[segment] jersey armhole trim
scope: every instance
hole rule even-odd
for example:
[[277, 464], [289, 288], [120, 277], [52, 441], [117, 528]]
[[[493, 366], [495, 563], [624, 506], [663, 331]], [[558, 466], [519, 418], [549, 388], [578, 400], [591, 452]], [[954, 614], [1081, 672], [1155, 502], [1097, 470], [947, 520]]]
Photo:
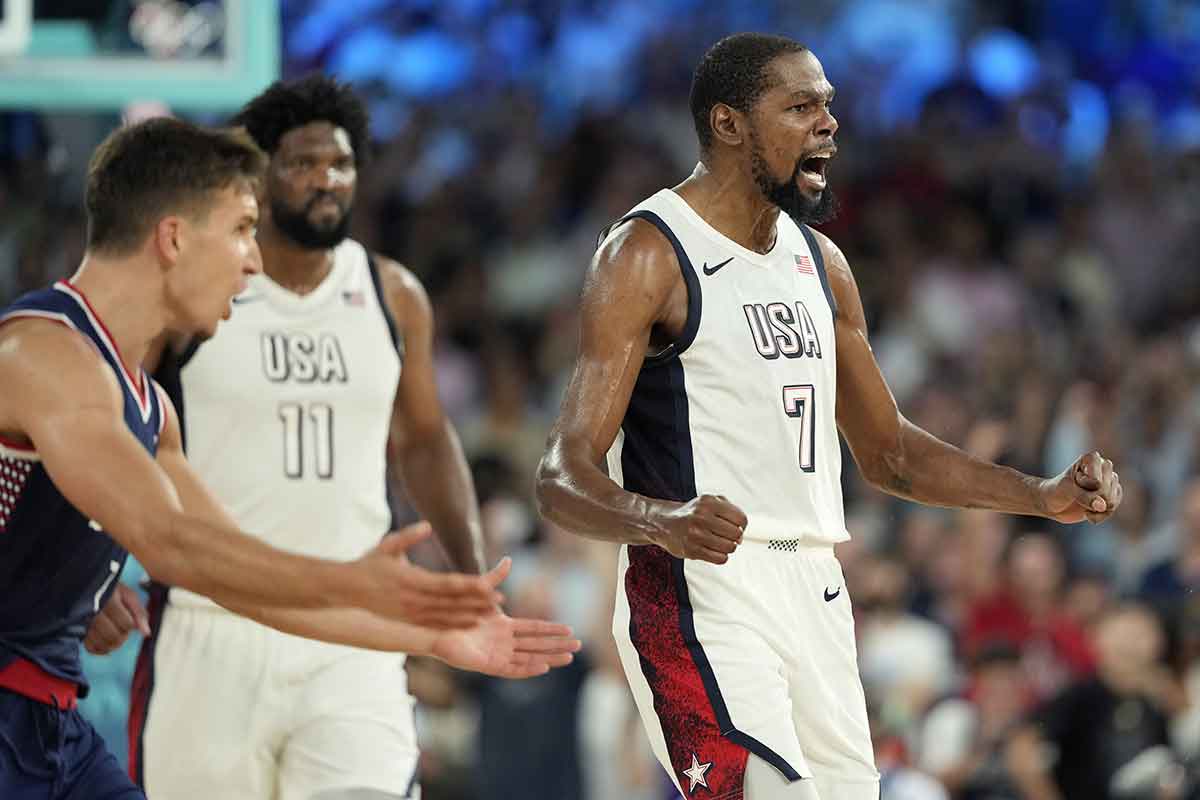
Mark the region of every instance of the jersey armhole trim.
[[808, 225], [800, 225], [799, 227], [807, 242], [814, 262], [821, 286], [833, 315], [835, 321], [838, 317], [838, 307], [827, 278], [827, 273], [822, 250], [811, 229]]
[[698, 332], [702, 310], [702, 299], [700, 283], [695, 270], [680, 241], [667, 223], [655, 212], [645, 209], [638, 209], [626, 215], [604, 231], [602, 238], [617, 227], [632, 219], [641, 219], [656, 227], [672, 246], [677, 259], [687, 292], [687, 315], [684, 328], [679, 337], [660, 352], [645, 356], [643, 368], [660, 366], [680, 356], [693, 342]]
[[398, 355], [403, 359], [404, 351], [404, 344], [396, 321], [387, 303], [383, 288], [378, 263], [369, 249], [366, 253], [368, 269], [377, 299], [395, 349]]

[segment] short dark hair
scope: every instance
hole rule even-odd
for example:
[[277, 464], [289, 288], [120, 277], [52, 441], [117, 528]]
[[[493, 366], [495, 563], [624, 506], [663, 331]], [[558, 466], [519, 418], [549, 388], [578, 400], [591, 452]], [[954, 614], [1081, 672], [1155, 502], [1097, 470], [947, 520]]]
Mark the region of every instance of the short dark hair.
[[121, 256], [136, 249], [161, 217], [175, 213], [205, 214], [210, 209], [213, 193], [243, 181], [254, 186], [266, 171], [267, 157], [244, 130], [205, 128], [176, 118], [155, 118], [120, 128], [109, 135], [96, 149], [88, 166], [85, 201], [88, 219], [88, 249]]
[[725, 37], [712, 46], [701, 59], [694, 73], [690, 95], [690, 106], [695, 128], [702, 152], [706, 152], [711, 145], [713, 136], [709, 120], [712, 108], [720, 102], [746, 114], [770, 85], [766, 66], [780, 55], [807, 51], [805, 46], [789, 38], [761, 33], [739, 33]]
[[356, 164], [361, 165], [366, 160], [369, 135], [369, 117], [365, 105], [349, 85], [328, 76], [316, 73], [292, 82], [277, 81], [245, 105], [232, 120], [233, 124], [245, 127], [261, 148], [269, 154], [275, 153], [283, 136], [293, 129], [318, 121], [326, 121], [347, 131], [354, 151]]

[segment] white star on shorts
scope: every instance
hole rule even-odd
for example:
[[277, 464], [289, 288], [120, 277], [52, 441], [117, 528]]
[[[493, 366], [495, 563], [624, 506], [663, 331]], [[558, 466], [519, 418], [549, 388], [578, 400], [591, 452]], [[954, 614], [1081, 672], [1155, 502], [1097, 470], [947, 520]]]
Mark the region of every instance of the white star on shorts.
[[705, 777], [705, 773], [712, 766], [712, 762], [701, 764], [698, 760], [697, 755], [693, 752], [692, 759], [692, 764], [690, 768], [681, 773], [690, 780], [689, 794], [693, 793], [695, 789], [698, 785], [708, 789]]

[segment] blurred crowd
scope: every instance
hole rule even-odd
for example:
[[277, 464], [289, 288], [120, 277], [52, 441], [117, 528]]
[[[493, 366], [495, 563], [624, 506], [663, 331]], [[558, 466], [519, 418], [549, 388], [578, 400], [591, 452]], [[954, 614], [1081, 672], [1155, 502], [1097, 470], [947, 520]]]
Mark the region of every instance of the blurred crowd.
[[[1187, 126], [1200, 90], [1200, 11], [1191, 2], [1109, 3], [1101, 25], [1085, 13], [1088, 3], [994, 3], [987, 11], [948, 1], [889, 5], [935, 12], [963, 43], [988, 26], [1007, 25], [1037, 53], [1039, 69], [1007, 91], [964, 57], [900, 109], [884, 103], [896, 74], [906, 74], [886, 52], [846, 67], [846, 52], [820, 49], [858, 41], [837, 24], [870, 3], [812, 3], [822, 26], [813, 46], [837, 86], [840, 154], [829, 170], [842, 214], [823, 228], [847, 254], [863, 295], [876, 354], [902, 409], [913, 422], [977, 455], [1043, 476], [1058, 473], [1080, 453], [1097, 447], [1116, 464], [1126, 493], [1119, 514], [1101, 526], [1062, 527], [1038, 519], [918, 507], [886, 497], [862, 483], [847, 453], [844, 483], [850, 542], [838, 547], [858, 623], [860, 665], [872, 716], [885, 800], [1200, 799], [1200, 546], [1200, 129]], [[405, 100], [400, 122], [388, 100], [398, 90], [368, 73], [358, 76], [384, 126], [359, 184], [352, 235], [411, 267], [423, 279], [436, 307], [440, 391], [471, 459], [491, 547], [517, 560], [507, 590], [514, 612], [572, 623], [587, 647], [574, 666], [523, 683], [464, 676], [430, 660], [409, 662], [423, 746], [422, 779], [426, 800], [663, 800], [676, 795], [650, 753], [608, 634], [617, 566], [610, 546], [583, 541], [536, 519], [531, 480], [575, 353], [578, 291], [599, 231], [644, 197], [683, 178], [696, 160], [686, 100], [691, 65], [727, 21], [698, 13], [671, 31], [642, 26], [622, 62], [638, 88], [596, 100], [610, 73], [581, 78], [568, 115], [550, 87], [513, 79], [445, 86], [437, 97]], [[0, 116], [0, 301], [73, 270], [85, 234], [77, 201], [84, 147], [114, 120], [12, 112]], [[116, 659], [89, 667], [101, 680], [90, 707], [119, 737], [125, 649]], [[292, 74], [326, 65], [336, 54], [313, 43], [288, 63]], [[758, 27], [804, 35], [781, 2]], [[295, 33], [319, 3], [286, 3]], [[1103, 118], [1089, 118], [1083, 80], [1105, 101]], [[1151, 64], [1133, 84], [1120, 63]], [[545, 3], [519, 4], [536, 23]], [[392, 15], [387, 24], [412, 27], [412, 16]], [[1185, 78], [1161, 66], [1167, 53]], [[490, 2], [446, 4], [491, 9]]]

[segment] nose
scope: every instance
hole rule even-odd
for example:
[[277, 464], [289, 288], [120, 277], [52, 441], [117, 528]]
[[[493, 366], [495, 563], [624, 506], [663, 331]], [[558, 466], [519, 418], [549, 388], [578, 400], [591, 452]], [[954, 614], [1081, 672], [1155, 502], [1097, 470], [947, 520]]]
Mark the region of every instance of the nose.
[[243, 263], [242, 271], [246, 276], [260, 274], [263, 270], [261, 251], [255, 239], [252, 244]]
[[816, 134], [821, 137], [826, 138], [831, 138], [836, 132], [839, 126], [837, 121], [828, 108], [826, 108], [822, 116], [817, 123]]

